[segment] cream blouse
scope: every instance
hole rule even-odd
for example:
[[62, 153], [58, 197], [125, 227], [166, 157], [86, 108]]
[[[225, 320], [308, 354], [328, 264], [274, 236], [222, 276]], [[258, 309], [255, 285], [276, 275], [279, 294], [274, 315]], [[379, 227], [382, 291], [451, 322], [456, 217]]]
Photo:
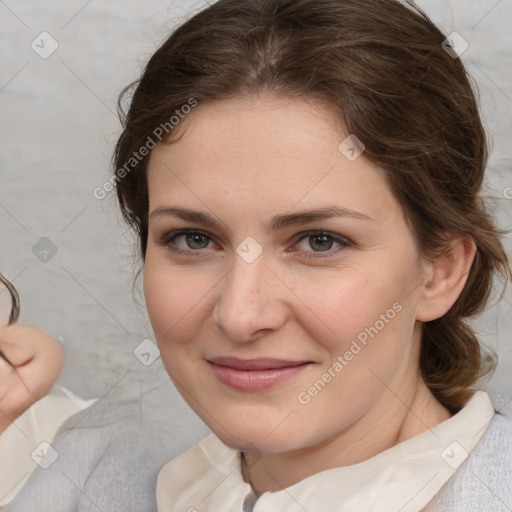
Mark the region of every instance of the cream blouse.
[[281, 491], [263, 493], [253, 506], [253, 492], [250, 485], [243, 480], [241, 454], [223, 444], [215, 435], [211, 434], [195, 446], [166, 464], [159, 473], [156, 489], [158, 512], [243, 512], [247, 511], [262, 512], [285, 511], [289, 512], [322, 511], [352, 512], [359, 509], [368, 512], [419, 512], [427, 505], [454, 474], [482, 438], [495, 412], [487, 393], [476, 390], [464, 407], [454, 416], [419, 435], [396, 445], [358, 464], [327, 470], [313, 475]]

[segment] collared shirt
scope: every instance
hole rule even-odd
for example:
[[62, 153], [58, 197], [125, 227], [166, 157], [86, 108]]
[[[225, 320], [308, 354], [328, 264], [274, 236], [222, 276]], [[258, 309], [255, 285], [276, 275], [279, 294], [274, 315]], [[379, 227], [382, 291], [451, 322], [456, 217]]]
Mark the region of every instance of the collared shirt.
[[427, 505], [454, 474], [482, 438], [495, 413], [493, 406], [486, 392], [476, 391], [461, 410], [452, 417], [419, 435], [398, 444], [358, 464], [322, 471], [278, 492], [265, 492], [254, 502], [251, 486], [243, 480], [240, 452], [227, 447], [212, 433], [198, 444], [165, 465], [159, 473], [156, 490], [158, 512], [274, 512], [280, 510], [291, 512], [302, 512], [306, 510], [334, 510], [341, 512], [360, 510], [367, 512], [419, 512]]

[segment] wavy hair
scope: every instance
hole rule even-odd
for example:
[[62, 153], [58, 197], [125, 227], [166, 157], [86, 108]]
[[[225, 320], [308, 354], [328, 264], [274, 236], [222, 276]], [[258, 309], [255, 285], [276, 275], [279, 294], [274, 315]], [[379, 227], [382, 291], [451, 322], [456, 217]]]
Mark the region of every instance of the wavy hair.
[[[432, 259], [447, 249], [446, 232], [458, 232], [474, 240], [477, 250], [465, 287], [451, 309], [442, 318], [423, 324], [420, 366], [423, 379], [439, 401], [453, 411], [460, 407], [460, 396], [480, 377], [494, 370], [497, 355], [484, 352], [467, 320], [484, 309], [490, 294], [495, 274], [511, 277], [510, 267], [496, 227], [480, 194], [488, 155], [487, 142], [474, 91], [461, 60], [446, 51], [445, 36], [414, 3], [391, 0], [219, 0], [178, 27], [151, 57], [139, 80], [124, 90], [118, 103], [123, 127], [112, 162], [119, 171], [148, 140], [149, 135], [192, 98], [200, 102], [263, 93], [321, 99], [337, 109], [346, 131], [357, 136], [365, 145], [364, 157], [381, 169], [394, 195], [405, 212], [421, 254]], [[116, 182], [117, 197], [125, 220], [138, 234], [141, 257], [145, 257], [148, 229], [147, 154]], [[121, 105], [130, 96], [130, 103], [126, 114]], [[166, 141], [172, 143], [172, 131]]]

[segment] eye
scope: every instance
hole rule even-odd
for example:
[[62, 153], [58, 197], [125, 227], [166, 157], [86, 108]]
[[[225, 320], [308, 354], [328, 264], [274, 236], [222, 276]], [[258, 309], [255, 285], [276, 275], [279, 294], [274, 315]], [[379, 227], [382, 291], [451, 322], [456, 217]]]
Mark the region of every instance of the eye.
[[[343, 249], [353, 245], [350, 241], [338, 235], [328, 232], [319, 230], [300, 233], [296, 236], [297, 242], [292, 246], [291, 251], [299, 251], [310, 253], [308, 257], [313, 258], [328, 257], [336, 254]], [[213, 248], [213, 240], [211, 236], [204, 232], [198, 230], [188, 229], [182, 229], [165, 234], [159, 242], [159, 244], [178, 254], [200, 256], [204, 254], [204, 249], [209, 249]]]
[[[328, 232], [322, 231], [309, 231], [305, 233], [301, 233], [298, 242], [294, 246], [294, 250], [317, 253], [329, 253], [325, 256], [329, 256], [340, 251], [331, 249], [340, 249], [351, 246], [351, 243], [346, 239]], [[334, 247], [336, 243], [338, 247]]]
[[202, 249], [206, 249], [212, 241], [211, 237], [205, 233], [195, 230], [191, 230], [181, 229], [183, 230], [174, 231], [165, 235], [160, 241], [160, 244], [170, 249], [171, 251], [182, 254], [189, 254], [193, 252], [198, 252]]

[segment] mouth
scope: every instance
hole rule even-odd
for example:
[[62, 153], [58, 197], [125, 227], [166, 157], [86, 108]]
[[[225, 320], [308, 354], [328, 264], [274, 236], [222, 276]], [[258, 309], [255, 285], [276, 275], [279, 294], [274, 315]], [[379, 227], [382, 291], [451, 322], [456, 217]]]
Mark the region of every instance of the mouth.
[[258, 391], [274, 387], [292, 378], [313, 363], [309, 361], [285, 360], [272, 358], [242, 359], [231, 357], [208, 358], [207, 361], [216, 377], [220, 382], [229, 387], [241, 391]]

